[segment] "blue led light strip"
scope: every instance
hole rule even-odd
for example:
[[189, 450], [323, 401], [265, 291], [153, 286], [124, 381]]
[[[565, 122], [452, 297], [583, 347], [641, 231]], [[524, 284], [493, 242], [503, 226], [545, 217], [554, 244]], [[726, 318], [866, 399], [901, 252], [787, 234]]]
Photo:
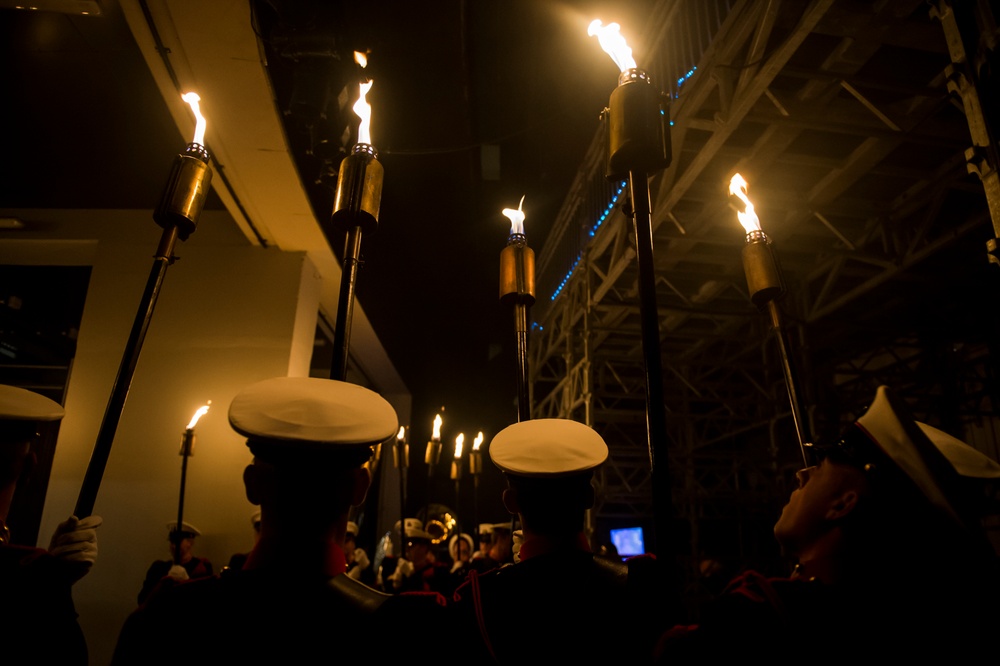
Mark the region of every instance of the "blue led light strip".
[[[598, 218], [595, 223], [588, 231], [589, 237], [594, 237], [596, 232], [612, 213], [614, 206], [627, 185], [627, 181], [621, 181], [609, 202]], [[577, 257], [568, 271], [550, 298], [550, 301], [554, 301], [561, 292], [570, 279], [582, 259], [582, 252]]]

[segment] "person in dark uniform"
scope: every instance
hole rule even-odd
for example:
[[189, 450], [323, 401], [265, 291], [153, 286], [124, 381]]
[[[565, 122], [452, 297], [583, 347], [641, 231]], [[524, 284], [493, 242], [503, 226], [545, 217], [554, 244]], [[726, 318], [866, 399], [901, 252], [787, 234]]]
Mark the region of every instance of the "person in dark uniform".
[[169, 547], [172, 559], [154, 561], [148, 569], [141, 589], [136, 600], [141, 606], [164, 577], [178, 581], [208, 577], [213, 575], [212, 563], [206, 558], [197, 557], [193, 555], [194, 540], [202, 534], [196, 527], [184, 520], [179, 531], [175, 521], [167, 524]]
[[409, 517], [405, 521], [405, 558], [399, 559], [393, 572], [388, 578], [389, 584], [388, 589], [394, 593], [423, 592], [446, 593], [453, 589], [448, 565], [439, 561], [431, 549], [433, 536], [425, 530], [422, 521]]
[[352, 521], [348, 521], [344, 545], [344, 550], [347, 563], [347, 570], [346, 575], [369, 586], [375, 586], [375, 574], [371, 566], [371, 562], [365, 550], [356, 545], [356, 540], [360, 530], [358, 524]]
[[[226, 568], [238, 570], [242, 569], [248, 556], [248, 553], [235, 553], [230, 558]], [[259, 510], [252, 513], [250, 523], [253, 531], [254, 543], [259, 539], [260, 533], [261, 514]]]
[[837, 444], [817, 450], [821, 463], [798, 472], [799, 481], [773, 530], [784, 552], [798, 563], [790, 578], [768, 578], [752, 570], [735, 579], [724, 594], [707, 608], [698, 625], [672, 627], [663, 637], [657, 649], [660, 664], [718, 663], [755, 654], [768, 654], [768, 663], [800, 664], [806, 654], [811, 663], [843, 663], [863, 655], [865, 660], [922, 661], [945, 658], [949, 663], [973, 663], [994, 649], [1000, 618], [997, 609], [997, 558], [982, 532], [975, 506], [982, 497], [982, 480], [1000, 480], [1000, 466], [971, 447], [941, 431], [913, 420], [904, 401], [883, 385], [866, 413], [847, 429]]
[[71, 592], [72, 585], [91, 569], [97, 558], [97, 528], [103, 523], [99, 515], [80, 519], [73, 516], [58, 526], [47, 550], [14, 543], [6, 523], [18, 481], [28, 475], [35, 460], [32, 444], [42, 423], [61, 420], [65, 412], [59, 404], [36, 393], [12, 386], [0, 385], [0, 637], [0, 662], [7, 664], [47, 663], [58, 664], [86, 664], [88, 660], [87, 646], [80, 628]]
[[[261, 535], [241, 571], [227, 570], [215, 577], [185, 582], [161, 589], [125, 621], [112, 664], [175, 664], [180, 654], [168, 648], [180, 639], [185, 664], [239, 663], [243, 664], [312, 663], [328, 655], [331, 660], [360, 661], [371, 646], [362, 638], [370, 627], [369, 615], [386, 597], [346, 576], [347, 562], [342, 549], [350, 508], [362, 503], [372, 478], [367, 464], [374, 445], [395, 435], [398, 419], [390, 404], [371, 390], [344, 382], [313, 378], [274, 378], [245, 387], [233, 400], [228, 413], [232, 427], [245, 438], [254, 459], [243, 474], [248, 499], [261, 508]], [[345, 646], [354, 646], [359, 654], [345, 654]]]
[[656, 636], [659, 584], [655, 559], [635, 559], [631, 565], [614, 563], [594, 557], [584, 532], [585, 512], [594, 504], [593, 471], [606, 461], [609, 449], [598, 433], [581, 423], [562, 419], [537, 419], [509, 426], [496, 435], [489, 446], [490, 459], [503, 471], [508, 485], [502, 496], [505, 508], [520, 518], [524, 539], [519, 551], [520, 562], [482, 574], [471, 572], [468, 581], [456, 591], [449, 609], [458, 628], [453, 635], [464, 636], [476, 661], [505, 664], [602, 663], [641, 663], [648, 659]]

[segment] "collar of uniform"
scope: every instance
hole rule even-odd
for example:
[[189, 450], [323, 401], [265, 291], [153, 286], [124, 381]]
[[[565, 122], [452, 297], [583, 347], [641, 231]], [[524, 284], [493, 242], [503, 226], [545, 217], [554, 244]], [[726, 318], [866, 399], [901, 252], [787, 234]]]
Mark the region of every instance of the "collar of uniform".
[[[282, 545], [279, 540], [273, 537], [261, 537], [247, 557], [243, 570], [287, 568], [286, 552], [288, 548]], [[332, 542], [322, 544], [325, 552], [324, 573], [328, 576], [332, 577], [346, 572], [347, 568], [346, 556], [339, 545]]]
[[[531, 558], [557, 551], [566, 549], [564, 541], [555, 541], [542, 535], [527, 535], [520, 548], [518, 556], [520, 561], [523, 562]], [[570, 549], [586, 552], [591, 552], [589, 541], [582, 530], [575, 536]]]

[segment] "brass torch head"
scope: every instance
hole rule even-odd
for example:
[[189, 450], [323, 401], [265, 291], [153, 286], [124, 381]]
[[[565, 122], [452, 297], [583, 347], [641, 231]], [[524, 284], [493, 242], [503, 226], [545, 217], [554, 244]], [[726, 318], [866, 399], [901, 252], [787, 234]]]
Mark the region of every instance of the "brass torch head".
[[628, 69], [620, 75], [618, 87], [612, 92], [606, 113], [606, 143], [608, 158], [606, 169], [606, 177], [613, 182], [627, 177], [630, 171], [653, 172], [668, 167], [672, 159], [669, 123], [669, 96], [658, 92], [643, 71], [636, 69]]
[[193, 429], [186, 429], [182, 436], [182, 440], [179, 452], [179, 455], [189, 457], [193, 455], [193, 450], [195, 441], [195, 437]]
[[425, 464], [430, 465], [436, 465], [439, 461], [442, 450], [442, 443], [439, 441], [432, 440], [427, 442], [427, 446], [425, 452]]
[[534, 252], [527, 244], [525, 236], [521, 234], [511, 234], [506, 247], [501, 251], [500, 260], [500, 299], [502, 303], [522, 302], [531, 305], [535, 300], [535, 271]]
[[742, 251], [742, 257], [750, 298], [754, 305], [761, 308], [781, 295], [784, 290], [780, 272], [777, 265], [771, 244], [763, 232], [755, 231], [747, 235], [747, 241]]
[[460, 460], [453, 460], [452, 463], [450, 473], [450, 480], [460, 480], [462, 476], [462, 465]]
[[479, 475], [482, 471], [482, 455], [480, 451], [471, 451], [469, 458], [469, 473], [475, 476]]
[[186, 240], [195, 229], [209, 191], [212, 177], [212, 172], [209, 165], [209, 154], [203, 145], [190, 143], [183, 154], [176, 155], [167, 183], [153, 217], [157, 224], [165, 229], [175, 225], [181, 240]]
[[350, 155], [342, 160], [339, 171], [332, 216], [332, 222], [345, 230], [360, 225], [363, 233], [367, 234], [375, 230], [377, 226], [383, 180], [384, 170], [377, 158], [377, 152], [374, 147], [368, 144], [355, 144]]

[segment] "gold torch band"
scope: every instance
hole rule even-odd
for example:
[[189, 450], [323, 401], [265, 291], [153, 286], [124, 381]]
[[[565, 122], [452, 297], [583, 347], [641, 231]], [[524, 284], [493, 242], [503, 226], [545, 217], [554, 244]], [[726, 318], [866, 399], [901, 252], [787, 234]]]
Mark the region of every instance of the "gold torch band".
[[753, 304], [760, 308], [776, 298], [782, 293], [784, 289], [780, 274], [771, 245], [761, 231], [747, 236], [747, 242], [742, 251], [742, 258], [750, 297]]
[[181, 240], [186, 240], [195, 229], [209, 191], [212, 178], [212, 172], [209, 166], [209, 156], [207, 151], [202, 145], [191, 143], [184, 153], [177, 155], [165, 188], [158, 206], [154, 212], [153, 217], [157, 224], [165, 229], [175, 225]]
[[514, 234], [510, 238], [506, 247], [501, 251], [500, 260], [500, 299], [502, 303], [517, 301], [533, 304], [535, 300], [535, 269], [534, 252], [527, 244], [524, 236], [520, 234]]
[[355, 144], [350, 155], [343, 160], [340, 165], [333, 209], [332, 220], [335, 224], [347, 228], [361, 226], [364, 233], [374, 231], [377, 226], [384, 172], [382, 165], [377, 159], [377, 151], [370, 144]]

